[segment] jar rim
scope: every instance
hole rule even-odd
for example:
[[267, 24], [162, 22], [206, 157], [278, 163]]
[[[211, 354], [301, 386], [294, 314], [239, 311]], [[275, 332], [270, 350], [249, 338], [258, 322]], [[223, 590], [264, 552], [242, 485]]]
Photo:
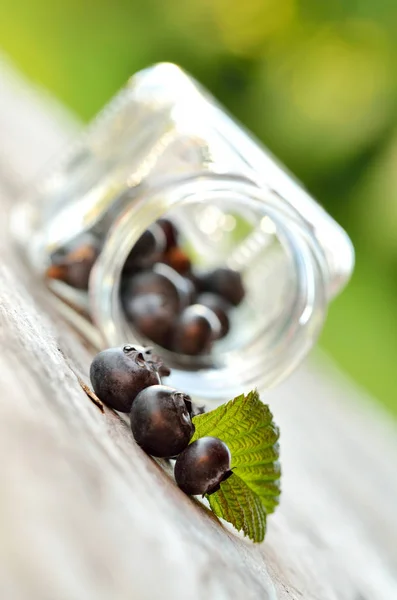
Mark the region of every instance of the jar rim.
[[[310, 226], [292, 206], [272, 190], [261, 187], [246, 177], [203, 173], [175, 181], [159, 189], [151, 188], [134, 198], [114, 223], [105, 241], [103, 249], [91, 273], [89, 289], [91, 311], [94, 322], [100, 331], [105, 345], [115, 346], [123, 344], [126, 340], [127, 326], [120, 306], [119, 289], [122, 267], [131, 249], [142, 233], [155, 221], [169, 211], [183, 204], [197, 202], [200, 196], [213, 199], [223, 194], [256, 206], [275, 223], [279, 239], [284, 247], [289, 249], [297, 283], [291, 302], [291, 307], [277, 329], [264, 340], [259, 336], [246, 348], [231, 351], [222, 356], [222, 364], [209, 362], [204, 357], [200, 370], [192, 371], [180, 368], [174, 368], [169, 381], [171, 385], [185, 390], [200, 399], [222, 401], [250, 388], [275, 385], [295, 368], [313, 345], [325, 317], [327, 265], [323, 252], [311, 230]], [[244, 365], [240, 365], [239, 356], [244, 352]]]

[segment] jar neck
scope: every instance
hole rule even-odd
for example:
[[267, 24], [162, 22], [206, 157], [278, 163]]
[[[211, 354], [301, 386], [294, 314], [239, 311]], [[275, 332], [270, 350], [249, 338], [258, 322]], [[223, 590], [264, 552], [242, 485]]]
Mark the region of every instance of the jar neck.
[[[189, 211], [192, 206], [228, 205], [254, 216], [258, 224], [228, 260], [230, 266], [243, 272], [249, 286], [247, 309], [236, 316], [239, 333], [239, 343], [192, 362], [174, 354], [159, 350], [173, 369], [170, 384], [186, 391], [198, 399], [219, 402], [255, 387], [269, 387], [281, 381], [299, 364], [315, 342], [324, 320], [326, 308], [327, 267], [323, 254], [310, 229], [300, 216], [281, 198], [271, 191], [260, 189], [250, 181], [240, 177], [204, 175], [184, 180], [160, 190], [153, 190], [133, 200], [116, 221], [107, 238], [103, 250], [91, 275], [90, 288], [90, 303], [94, 321], [102, 335], [104, 345], [119, 345], [126, 342], [143, 343], [126, 322], [121, 307], [119, 293], [122, 268], [131, 249], [139, 237], [153, 222], [168, 212]], [[272, 232], [270, 250], [265, 252], [262, 244], [269, 242], [269, 235], [262, 232], [271, 226]]]

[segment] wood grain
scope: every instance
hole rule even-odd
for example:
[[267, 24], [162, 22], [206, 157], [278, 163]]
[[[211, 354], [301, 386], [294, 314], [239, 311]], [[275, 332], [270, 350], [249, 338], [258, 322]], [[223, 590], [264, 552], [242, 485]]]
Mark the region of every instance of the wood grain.
[[51, 99], [25, 82], [4, 60], [0, 62], [0, 364], [0, 597], [6, 600], [101, 600], [214, 599], [397, 600], [397, 427], [323, 359], [306, 366], [276, 390], [263, 394], [271, 405], [282, 432], [283, 495], [280, 508], [270, 520], [266, 543], [257, 547], [217, 521], [209, 511], [180, 493], [163, 471], [134, 444], [125, 421], [107, 408], [104, 413], [90, 400], [79, 382], [88, 383], [89, 352], [51, 309], [45, 289], [34, 280], [15, 251], [7, 233], [8, 213], [23, 186], [29, 185], [48, 160], [75, 132], [80, 125]]

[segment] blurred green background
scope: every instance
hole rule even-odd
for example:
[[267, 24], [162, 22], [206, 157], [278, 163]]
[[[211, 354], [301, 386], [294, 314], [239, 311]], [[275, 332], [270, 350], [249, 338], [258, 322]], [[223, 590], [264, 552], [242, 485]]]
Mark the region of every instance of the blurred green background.
[[397, 169], [397, 3], [393, 0], [246, 0], [242, 2], [226, 0], [84, 0], [13, 0], [2, 7], [0, 19], [0, 46], [31, 79], [49, 89], [84, 119], [89, 119], [133, 72], [154, 62], [167, 60], [177, 62], [202, 82], [290, 168], [351, 235], [357, 251], [357, 265], [351, 284], [332, 305], [321, 344], [350, 375], [397, 415], [397, 397], [395, 379], [397, 356]]

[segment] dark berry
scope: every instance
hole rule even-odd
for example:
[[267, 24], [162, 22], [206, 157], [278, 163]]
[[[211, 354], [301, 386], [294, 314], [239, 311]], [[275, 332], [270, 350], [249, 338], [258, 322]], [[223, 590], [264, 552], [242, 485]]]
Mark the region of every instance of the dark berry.
[[162, 261], [168, 265], [181, 275], [184, 275], [189, 273], [191, 269], [191, 262], [189, 258], [185, 252], [181, 248], [177, 247], [171, 247], [163, 256]]
[[223, 268], [219, 268], [200, 276], [198, 279], [198, 283], [200, 290], [218, 294], [228, 302], [234, 306], [239, 305], [245, 296], [245, 291], [240, 273], [231, 269]]
[[121, 300], [126, 311], [128, 311], [128, 307], [131, 300], [138, 296], [150, 294], [158, 295], [165, 298], [168, 305], [176, 311], [180, 305], [180, 297], [179, 292], [174, 282], [173, 282], [162, 273], [155, 272], [152, 270], [147, 270], [130, 277], [123, 280], [121, 288]]
[[137, 394], [147, 387], [160, 383], [159, 374], [153, 362], [147, 361], [143, 353], [134, 346], [124, 346], [105, 350], [96, 355], [91, 363], [90, 374], [91, 383], [96, 394], [106, 405], [121, 412], [128, 412]]
[[96, 237], [88, 233], [86, 233], [67, 245], [64, 250], [56, 252], [52, 256], [52, 264], [47, 270], [46, 276], [51, 279], [58, 279], [77, 289], [88, 290], [89, 279], [92, 268], [99, 254], [100, 248], [100, 244]]
[[186, 448], [194, 432], [194, 426], [191, 419], [191, 401], [190, 397], [172, 388], [160, 385], [155, 385], [145, 389], [138, 394], [132, 405], [130, 415], [132, 432], [136, 441], [143, 450], [153, 456], [166, 458], [177, 455]]
[[195, 404], [192, 404], [192, 417], [206, 413], [205, 406], [201, 405], [199, 406]]
[[179, 301], [179, 306], [182, 308], [192, 303], [196, 293], [195, 287], [190, 279], [181, 275], [168, 265], [161, 263], [156, 263], [153, 268], [153, 272], [163, 277], [168, 280], [170, 284], [172, 284], [178, 293]]
[[123, 269], [124, 273], [130, 273], [134, 272], [138, 269], [148, 267], [155, 263], [160, 257], [166, 246], [166, 238], [161, 226], [154, 224], [143, 233], [131, 250], [127, 258]]
[[135, 344], [134, 345], [124, 346], [127, 352], [130, 351], [136, 351], [142, 353], [145, 360], [150, 366], [153, 369], [157, 371], [160, 377], [168, 377], [171, 373], [171, 369], [164, 364], [164, 360], [158, 355], [153, 353], [153, 348], [150, 346], [142, 346]]
[[175, 326], [172, 345], [172, 349], [179, 353], [193, 356], [201, 354], [209, 351], [212, 340], [218, 336], [221, 327], [219, 320], [211, 310], [201, 305], [191, 305], [183, 311]]
[[160, 377], [168, 377], [171, 373], [171, 369], [165, 365], [163, 359], [157, 355], [152, 353], [152, 347], [146, 347], [142, 348], [142, 352], [146, 361], [147, 362], [152, 365], [153, 368], [158, 371]]
[[160, 226], [164, 233], [166, 238], [166, 246], [165, 251], [167, 251], [171, 248], [177, 246], [178, 242], [178, 231], [175, 225], [169, 219], [163, 218], [156, 222]]
[[177, 485], [187, 494], [192, 495], [198, 495], [211, 494], [220, 489], [220, 483], [226, 479], [232, 474], [231, 469], [231, 457], [230, 452], [226, 444], [219, 439], [214, 437], [203, 437], [190, 444], [179, 456], [176, 461], [174, 474]]
[[159, 345], [165, 345], [171, 333], [172, 327], [176, 318], [175, 310], [167, 301], [166, 297], [158, 294], [146, 294], [126, 298], [124, 304], [124, 309], [128, 320], [132, 321], [137, 330], [143, 335]]
[[229, 331], [230, 327], [230, 322], [228, 312], [230, 310], [230, 306], [221, 296], [207, 292], [199, 295], [197, 299], [197, 303], [207, 307], [213, 311], [220, 321], [221, 327], [219, 335], [219, 339], [225, 337]]

